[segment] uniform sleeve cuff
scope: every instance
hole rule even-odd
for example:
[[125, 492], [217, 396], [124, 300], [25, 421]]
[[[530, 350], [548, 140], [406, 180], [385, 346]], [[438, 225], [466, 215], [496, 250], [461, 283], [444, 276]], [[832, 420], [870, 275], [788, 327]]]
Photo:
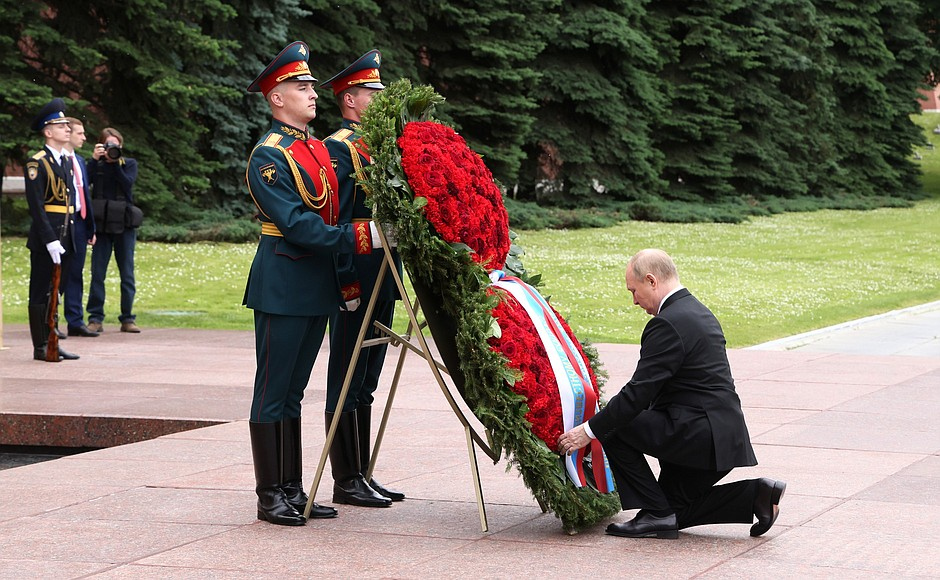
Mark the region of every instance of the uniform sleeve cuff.
[[348, 301], [353, 300], [361, 296], [361, 287], [359, 282], [355, 282], [355, 283], [345, 286], [341, 290], [344, 301]]
[[355, 241], [355, 254], [371, 254], [372, 248], [373, 246], [371, 232], [369, 226], [370, 222], [353, 222]]

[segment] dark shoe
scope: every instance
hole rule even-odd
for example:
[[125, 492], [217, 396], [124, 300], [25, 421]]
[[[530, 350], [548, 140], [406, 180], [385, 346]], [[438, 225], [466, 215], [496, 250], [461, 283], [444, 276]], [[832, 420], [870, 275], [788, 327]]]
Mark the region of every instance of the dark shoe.
[[68, 326], [68, 336], [93, 337], [99, 336], [99, 333], [93, 331], [89, 329], [89, 327], [83, 324], [83, 325], [77, 327], [73, 326]]
[[79, 360], [80, 356], [66, 351], [59, 347], [59, 354], [60, 360]]
[[287, 498], [280, 484], [280, 424], [271, 422], [263, 423], [249, 422], [250, 439], [256, 483], [257, 503], [257, 518], [274, 524], [290, 526], [300, 526], [305, 524], [306, 520], [297, 510], [288, 503]]
[[755, 538], [767, 532], [775, 522], [779, 513], [778, 504], [786, 489], [786, 482], [778, 481], [767, 478], [760, 478], [757, 483], [757, 493], [753, 505], [753, 511], [758, 521], [750, 528], [750, 535]]
[[133, 333], [140, 333], [141, 329], [136, 325], [134, 321], [126, 321], [121, 324], [120, 332]]
[[[34, 349], [34, 360], [46, 361], [47, 347], [38, 347]], [[61, 349], [60, 354], [57, 360], [51, 361], [47, 362], [59, 362], [63, 359], [61, 355]]]
[[369, 482], [369, 486], [378, 493], [394, 502], [399, 502], [405, 500], [405, 495], [404, 493], [387, 488], [374, 480], [376, 479], [371, 479]]
[[[372, 405], [359, 405], [355, 411], [358, 431], [360, 462], [360, 471], [364, 480], [371, 460], [371, 425]], [[387, 488], [379, 483], [373, 478], [369, 480], [369, 486], [379, 494], [390, 499], [394, 502], [404, 501], [406, 495], [401, 492]]]
[[641, 511], [636, 517], [627, 522], [619, 524], [610, 524], [606, 529], [607, 534], [623, 537], [636, 538], [656, 537], [662, 539], [678, 539], [677, 523], [675, 514], [663, 517], [657, 517]]
[[335, 482], [333, 488], [333, 501], [336, 503], [346, 504], [363, 507], [390, 507], [392, 504], [392, 500], [385, 496], [378, 493], [369, 486], [360, 475], [359, 476], [345, 482]]
[[103, 324], [99, 321], [88, 321], [87, 327], [91, 332], [102, 333], [103, 331]]
[[67, 335], [64, 333], [56, 326], [55, 328], [55, 332], [57, 336], [60, 340], [64, 340], [67, 339]]

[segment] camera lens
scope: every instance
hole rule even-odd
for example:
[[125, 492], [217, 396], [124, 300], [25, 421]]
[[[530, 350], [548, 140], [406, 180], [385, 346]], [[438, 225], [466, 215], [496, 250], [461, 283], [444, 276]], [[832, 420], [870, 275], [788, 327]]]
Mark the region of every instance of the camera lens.
[[122, 156], [122, 150], [120, 145], [112, 144], [107, 144], [105, 153], [108, 158], [113, 160], [118, 159]]

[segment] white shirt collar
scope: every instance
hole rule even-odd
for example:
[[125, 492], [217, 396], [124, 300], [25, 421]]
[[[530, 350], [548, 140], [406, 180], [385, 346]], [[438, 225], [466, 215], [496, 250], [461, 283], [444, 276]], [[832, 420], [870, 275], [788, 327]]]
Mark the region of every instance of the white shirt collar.
[[657, 312], [658, 315], [661, 310], [663, 305], [668, 298], [680, 290], [686, 288], [680, 284], [667, 294], [662, 300], [659, 305]]
[[61, 164], [61, 160], [62, 156], [66, 154], [65, 150], [64, 149], [58, 150], [50, 146], [47, 147], [52, 151], [52, 152], [56, 162]]

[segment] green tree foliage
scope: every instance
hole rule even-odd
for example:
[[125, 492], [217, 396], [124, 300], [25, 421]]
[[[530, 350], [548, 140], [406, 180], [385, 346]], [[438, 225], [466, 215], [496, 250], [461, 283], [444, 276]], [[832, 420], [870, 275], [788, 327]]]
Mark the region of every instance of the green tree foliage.
[[913, 146], [926, 143], [922, 130], [911, 121], [910, 115], [920, 112], [916, 89], [926, 88], [926, 84], [918, 85], [926, 79], [925, 63], [931, 62], [931, 52], [918, 25], [920, 7], [913, 0], [893, 0], [885, 2], [877, 15], [885, 39], [885, 45], [892, 55], [890, 66], [881, 80], [885, 84], [887, 107], [884, 113], [883, 144], [886, 148], [884, 155], [886, 161], [896, 174], [896, 178], [884, 183], [886, 190], [906, 197], [921, 194], [920, 168], [912, 160]]
[[[916, 91], [940, 65], [938, 46], [940, 0], [537, 0], [522, 3], [505, 0], [350, 0], [339, 7], [329, 0], [285, 0], [275, 3], [252, 0], [46, 0], [35, 2], [0, 1], [0, 155], [16, 168], [40, 142], [27, 127], [36, 110], [54, 96], [65, 97], [71, 114], [84, 119], [91, 141], [105, 125], [125, 134], [127, 152], [142, 162], [137, 194], [148, 215], [147, 234], [159, 223], [163, 239], [190, 239], [192, 229], [201, 237], [233, 239], [254, 232], [248, 217], [254, 210], [244, 186], [244, 160], [270, 118], [263, 99], [244, 90], [261, 69], [291, 40], [305, 40], [311, 47], [311, 69], [326, 80], [370, 48], [382, 50], [385, 83], [404, 78], [431, 85], [447, 99], [439, 111], [485, 160], [512, 197], [560, 207], [559, 212], [595, 205], [609, 217], [620, 211], [653, 219], [739, 219], [748, 213], [798, 207], [849, 206], [848, 200], [908, 199], [918, 194], [918, 174], [909, 156], [922, 137], [908, 116], [917, 110]], [[318, 137], [331, 133], [340, 121], [330, 90], [324, 89], [314, 129]]]
[[812, 126], [814, 110], [793, 91], [787, 90], [793, 76], [809, 73], [816, 78], [813, 43], [819, 40], [817, 31], [807, 26], [807, 22], [812, 22], [813, 8], [810, 0], [749, 0], [727, 16], [728, 33], [739, 41], [744, 60], [736, 68], [738, 89], [735, 95], [734, 116], [740, 124], [740, 130], [730, 137], [733, 169], [728, 181], [739, 195], [760, 200], [776, 197], [788, 198], [807, 194], [812, 181], [813, 169], [819, 162], [816, 138], [825, 134], [805, 131]]
[[729, 21], [729, 15], [743, 6], [743, 0], [666, 0], [648, 5], [647, 27], [660, 50], [663, 63], [662, 77], [670, 104], [665, 114], [655, 121], [653, 128], [654, 145], [666, 155], [662, 176], [667, 183], [666, 198], [684, 201], [722, 201], [736, 194], [728, 179], [732, 174], [733, 152], [730, 143], [731, 136], [741, 131], [741, 123], [734, 115], [736, 95], [747, 88], [741, 75], [745, 66], [751, 66], [754, 56], [742, 50], [740, 34], [745, 32]]
[[[21, 58], [31, 81], [48, 89], [43, 94], [67, 97], [73, 104], [68, 113], [84, 119], [90, 142], [104, 126], [115, 126], [124, 136], [127, 153], [139, 159], [142, 168], [137, 187], [137, 199], [147, 210], [171, 218], [180, 198], [197, 197], [211, 190], [209, 176], [216, 167], [197, 146], [206, 129], [200, 121], [205, 104], [219, 98], [230, 98], [234, 95], [213, 81], [210, 73], [234, 65], [232, 42], [213, 38], [202, 31], [200, 21], [230, 19], [236, 14], [230, 6], [214, 0], [165, 2], [157, 0], [130, 3], [104, 0], [86, 3], [63, 0], [48, 0], [44, 3], [23, 3], [25, 9], [17, 8], [19, 20], [5, 23], [3, 29], [22, 39], [5, 58]], [[39, 95], [27, 103], [3, 102], [4, 110], [37, 109]], [[21, 123], [27, 124], [31, 114], [18, 115]]]
[[[817, 6], [830, 22], [834, 65], [831, 80], [837, 102], [838, 122], [833, 125], [834, 142], [842, 171], [838, 194], [853, 197], [873, 197], [885, 195], [908, 196], [915, 194], [914, 166], [904, 158], [911, 153], [911, 143], [917, 140], [913, 130], [902, 129], [898, 139], [892, 137], [891, 132], [913, 124], [907, 116], [914, 111], [917, 85], [926, 72], [917, 66], [910, 74], [917, 78], [906, 86], [892, 85], [892, 79], [907, 76], [898, 72], [897, 67], [910, 65], [910, 58], [901, 51], [917, 52], [912, 42], [917, 35], [923, 45], [923, 35], [916, 34], [915, 12], [906, 0], [871, 0], [859, 3], [840, 0], [817, 0]], [[883, 26], [895, 29], [898, 33], [891, 39]], [[889, 15], [899, 19], [891, 24], [881, 19]], [[907, 143], [898, 143], [904, 138], [909, 139]]]
[[633, 0], [563, 2], [559, 10], [560, 24], [546, 36], [552, 39], [538, 60], [543, 79], [529, 91], [537, 103], [536, 122], [527, 141], [525, 171], [520, 180], [523, 189], [532, 192], [537, 200], [555, 205], [591, 205], [603, 203], [603, 198], [634, 201], [654, 198], [662, 187], [659, 177], [663, 155], [651, 145], [651, 120], [662, 116], [665, 106], [658, 75], [660, 68], [659, 56], [639, 24], [645, 2]]

